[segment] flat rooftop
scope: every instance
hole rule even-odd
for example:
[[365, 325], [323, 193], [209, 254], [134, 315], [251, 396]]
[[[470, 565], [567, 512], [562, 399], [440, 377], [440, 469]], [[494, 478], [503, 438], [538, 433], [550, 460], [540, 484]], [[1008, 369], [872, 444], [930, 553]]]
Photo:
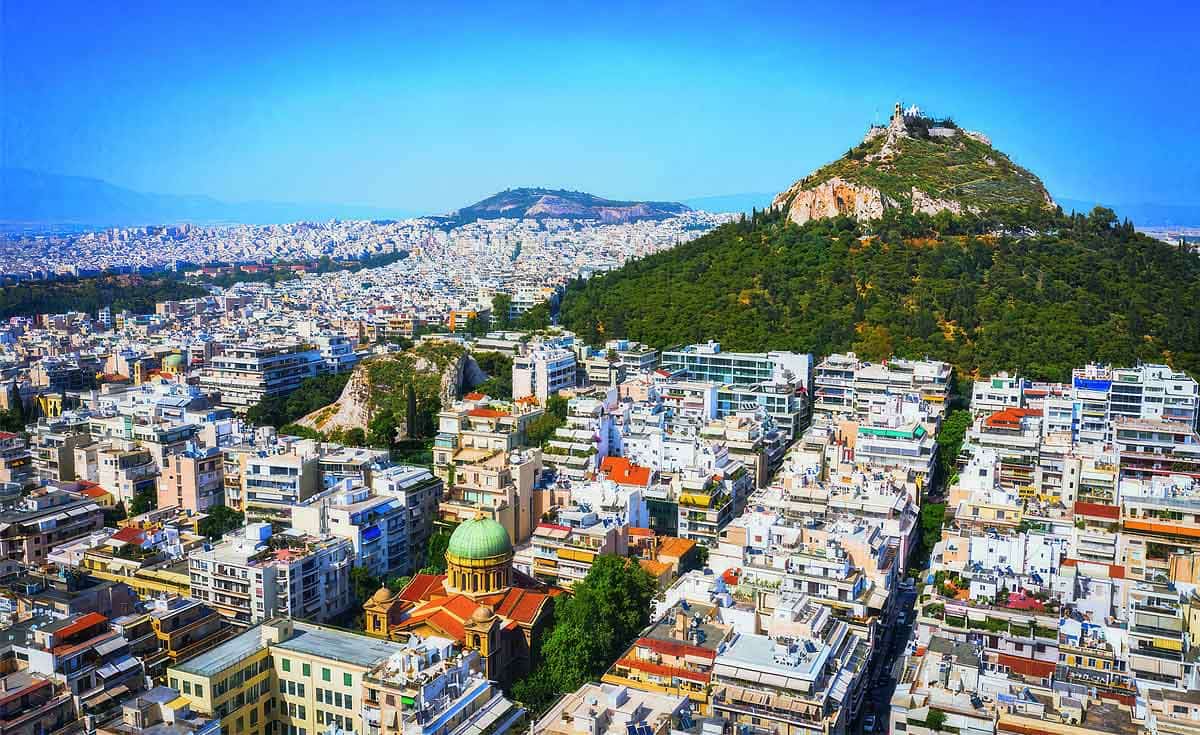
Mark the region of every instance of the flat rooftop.
[[263, 647], [261, 626], [254, 626], [246, 631], [199, 655], [173, 667], [180, 672], [208, 677], [217, 673], [252, 655]]
[[404, 644], [372, 638], [367, 636], [294, 621], [294, 634], [291, 638], [271, 647], [275, 649], [280, 649], [324, 658], [370, 669], [381, 660], [406, 649]]

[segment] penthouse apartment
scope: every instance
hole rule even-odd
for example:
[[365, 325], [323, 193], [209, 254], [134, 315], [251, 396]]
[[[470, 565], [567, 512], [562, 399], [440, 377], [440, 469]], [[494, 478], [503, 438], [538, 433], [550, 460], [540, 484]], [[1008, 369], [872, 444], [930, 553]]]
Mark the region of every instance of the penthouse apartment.
[[631, 732], [637, 732], [641, 735], [667, 735], [672, 732], [673, 723], [690, 712], [689, 700], [685, 696], [663, 694], [640, 691], [619, 685], [589, 683], [559, 699], [532, 727], [530, 735], [627, 735]]
[[745, 385], [763, 383], [787, 383], [806, 388], [809, 384], [813, 363], [811, 354], [788, 352], [745, 353], [723, 352], [719, 343], [710, 341], [704, 344], [693, 344], [663, 351], [660, 363], [662, 369], [670, 373], [685, 373], [689, 379], [724, 384]]
[[398, 573], [409, 574], [418, 567], [419, 561], [409, 559], [408, 509], [401, 499], [391, 496], [376, 495], [368, 488], [354, 485], [352, 480], [346, 480], [334, 487], [308, 499], [301, 505], [294, 508], [292, 514], [292, 528], [313, 536], [327, 534], [347, 539], [353, 544], [355, 566], [363, 567], [372, 575], [379, 578]]
[[37, 616], [13, 624], [6, 630], [8, 640], [0, 645], [0, 656], [25, 661], [30, 672], [56, 679], [65, 683], [69, 691], [80, 698], [80, 703], [92, 713], [102, 712], [115, 704], [114, 699], [142, 688], [143, 667], [141, 662], [131, 654], [129, 641], [111, 625], [106, 616], [93, 612], [61, 619]]
[[737, 726], [746, 726], [754, 732], [773, 731], [795, 735], [822, 735], [843, 730], [853, 719], [862, 701], [864, 675], [871, 644], [866, 634], [835, 618], [827, 607], [801, 601], [792, 608], [793, 614], [773, 627], [770, 636], [735, 632], [713, 662], [712, 713]]
[[201, 514], [216, 506], [224, 505], [224, 459], [220, 450], [215, 447], [201, 448], [190, 448], [181, 453], [167, 456], [158, 483], [158, 507], [173, 506]]
[[326, 620], [344, 611], [350, 605], [349, 572], [355, 549], [349, 540], [330, 536], [316, 537], [297, 532], [272, 533], [269, 524], [252, 524], [239, 531], [231, 533], [209, 550], [193, 552], [188, 559], [192, 597], [214, 606], [224, 615], [240, 625], [255, 624], [279, 615], [318, 620]]
[[898, 396], [906, 400], [927, 404], [931, 415], [940, 417], [949, 394], [952, 368], [948, 363], [929, 360], [910, 360], [894, 358], [878, 364], [860, 360], [855, 353], [830, 355], [817, 365], [814, 376], [814, 418], [827, 423], [837, 417], [856, 417], [864, 420], [873, 412], [878, 412], [880, 406]]
[[213, 357], [201, 372], [200, 388], [219, 393], [221, 404], [243, 411], [267, 398], [284, 395], [296, 389], [303, 380], [317, 375], [322, 364], [322, 357], [318, 350], [307, 344], [267, 345], [242, 344], [226, 347], [223, 353]]

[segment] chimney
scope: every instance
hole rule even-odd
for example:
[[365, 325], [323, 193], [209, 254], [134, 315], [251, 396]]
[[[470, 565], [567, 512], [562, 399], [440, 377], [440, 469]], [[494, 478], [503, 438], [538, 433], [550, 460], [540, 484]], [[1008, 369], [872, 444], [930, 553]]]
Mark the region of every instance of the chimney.
[[676, 612], [674, 631], [675, 637], [681, 640], [686, 640], [687, 636], [687, 616], [685, 612], [681, 610]]

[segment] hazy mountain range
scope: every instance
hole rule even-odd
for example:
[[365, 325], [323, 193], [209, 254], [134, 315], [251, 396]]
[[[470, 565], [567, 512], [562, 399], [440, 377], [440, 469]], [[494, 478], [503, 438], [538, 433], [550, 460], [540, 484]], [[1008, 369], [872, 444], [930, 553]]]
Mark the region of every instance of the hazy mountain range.
[[[214, 224], [227, 223], [261, 224], [336, 219], [381, 219], [425, 216], [431, 213], [398, 207], [391, 208], [346, 204], [258, 201], [229, 202], [202, 195], [172, 195], [139, 192], [98, 179], [7, 168], [0, 170], [0, 228], [17, 229], [76, 228], [180, 223]], [[687, 208], [717, 212], [748, 212], [769, 207], [774, 193], [750, 192], [690, 198], [677, 202], [636, 202], [608, 200], [578, 192], [528, 188], [508, 190], [446, 216], [447, 220], [466, 221], [469, 217], [500, 217], [499, 208], [516, 204], [516, 198], [529, 198], [520, 211], [558, 211], [560, 216], [570, 210], [577, 216], [588, 216], [587, 207], [593, 207], [597, 219], [607, 216], [615, 221], [642, 216], [656, 219]], [[1200, 225], [1200, 205], [1140, 204], [1104, 204], [1141, 226]], [[1085, 200], [1058, 199], [1065, 210], [1090, 211], [1097, 203]], [[634, 206], [645, 207], [635, 213]]]

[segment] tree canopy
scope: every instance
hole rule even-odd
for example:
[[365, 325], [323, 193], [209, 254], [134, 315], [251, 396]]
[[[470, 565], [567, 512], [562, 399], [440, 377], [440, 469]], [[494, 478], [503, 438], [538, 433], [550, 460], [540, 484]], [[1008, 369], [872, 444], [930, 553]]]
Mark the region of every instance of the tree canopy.
[[598, 679], [613, 661], [619, 658], [650, 621], [651, 604], [656, 593], [655, 582], [635, 561], [613, 555], [599, 555], [585, 578], [574, 586], [572, 596], [556, 598], [555, 624], [541, 648], [541, 665], [513, 688], [513, 695], [536, 712], [544, 710], [559, 693], [574, 690], [589, 680]]
[[1065, 380], [1072, 368], [1093, 360], [1130, 365], [1138, 360], [1165, 361], [1182, 370], [1200, 371], [1200, 256], [1145, 236], [1100, 207], [1087, 216], [1032, 208], [979, 215], [915, 215], [890, 212], [879, 220], [861, 223], [849, 218], [820, 219], [798, 226], [776, 212], [760, 213], [667, 251], [628, 263], [622, 269], [570, 284], [560, 314], [562, 324], [593, 344], [624, 336], [662, 347], [713, 339], [729, 350], [756, 351], [790, 349], [822, 355], [854, 349], [869, 358], [930, 356], [953, 363], [965, 375], [1010, 370], [1031, 378]]

